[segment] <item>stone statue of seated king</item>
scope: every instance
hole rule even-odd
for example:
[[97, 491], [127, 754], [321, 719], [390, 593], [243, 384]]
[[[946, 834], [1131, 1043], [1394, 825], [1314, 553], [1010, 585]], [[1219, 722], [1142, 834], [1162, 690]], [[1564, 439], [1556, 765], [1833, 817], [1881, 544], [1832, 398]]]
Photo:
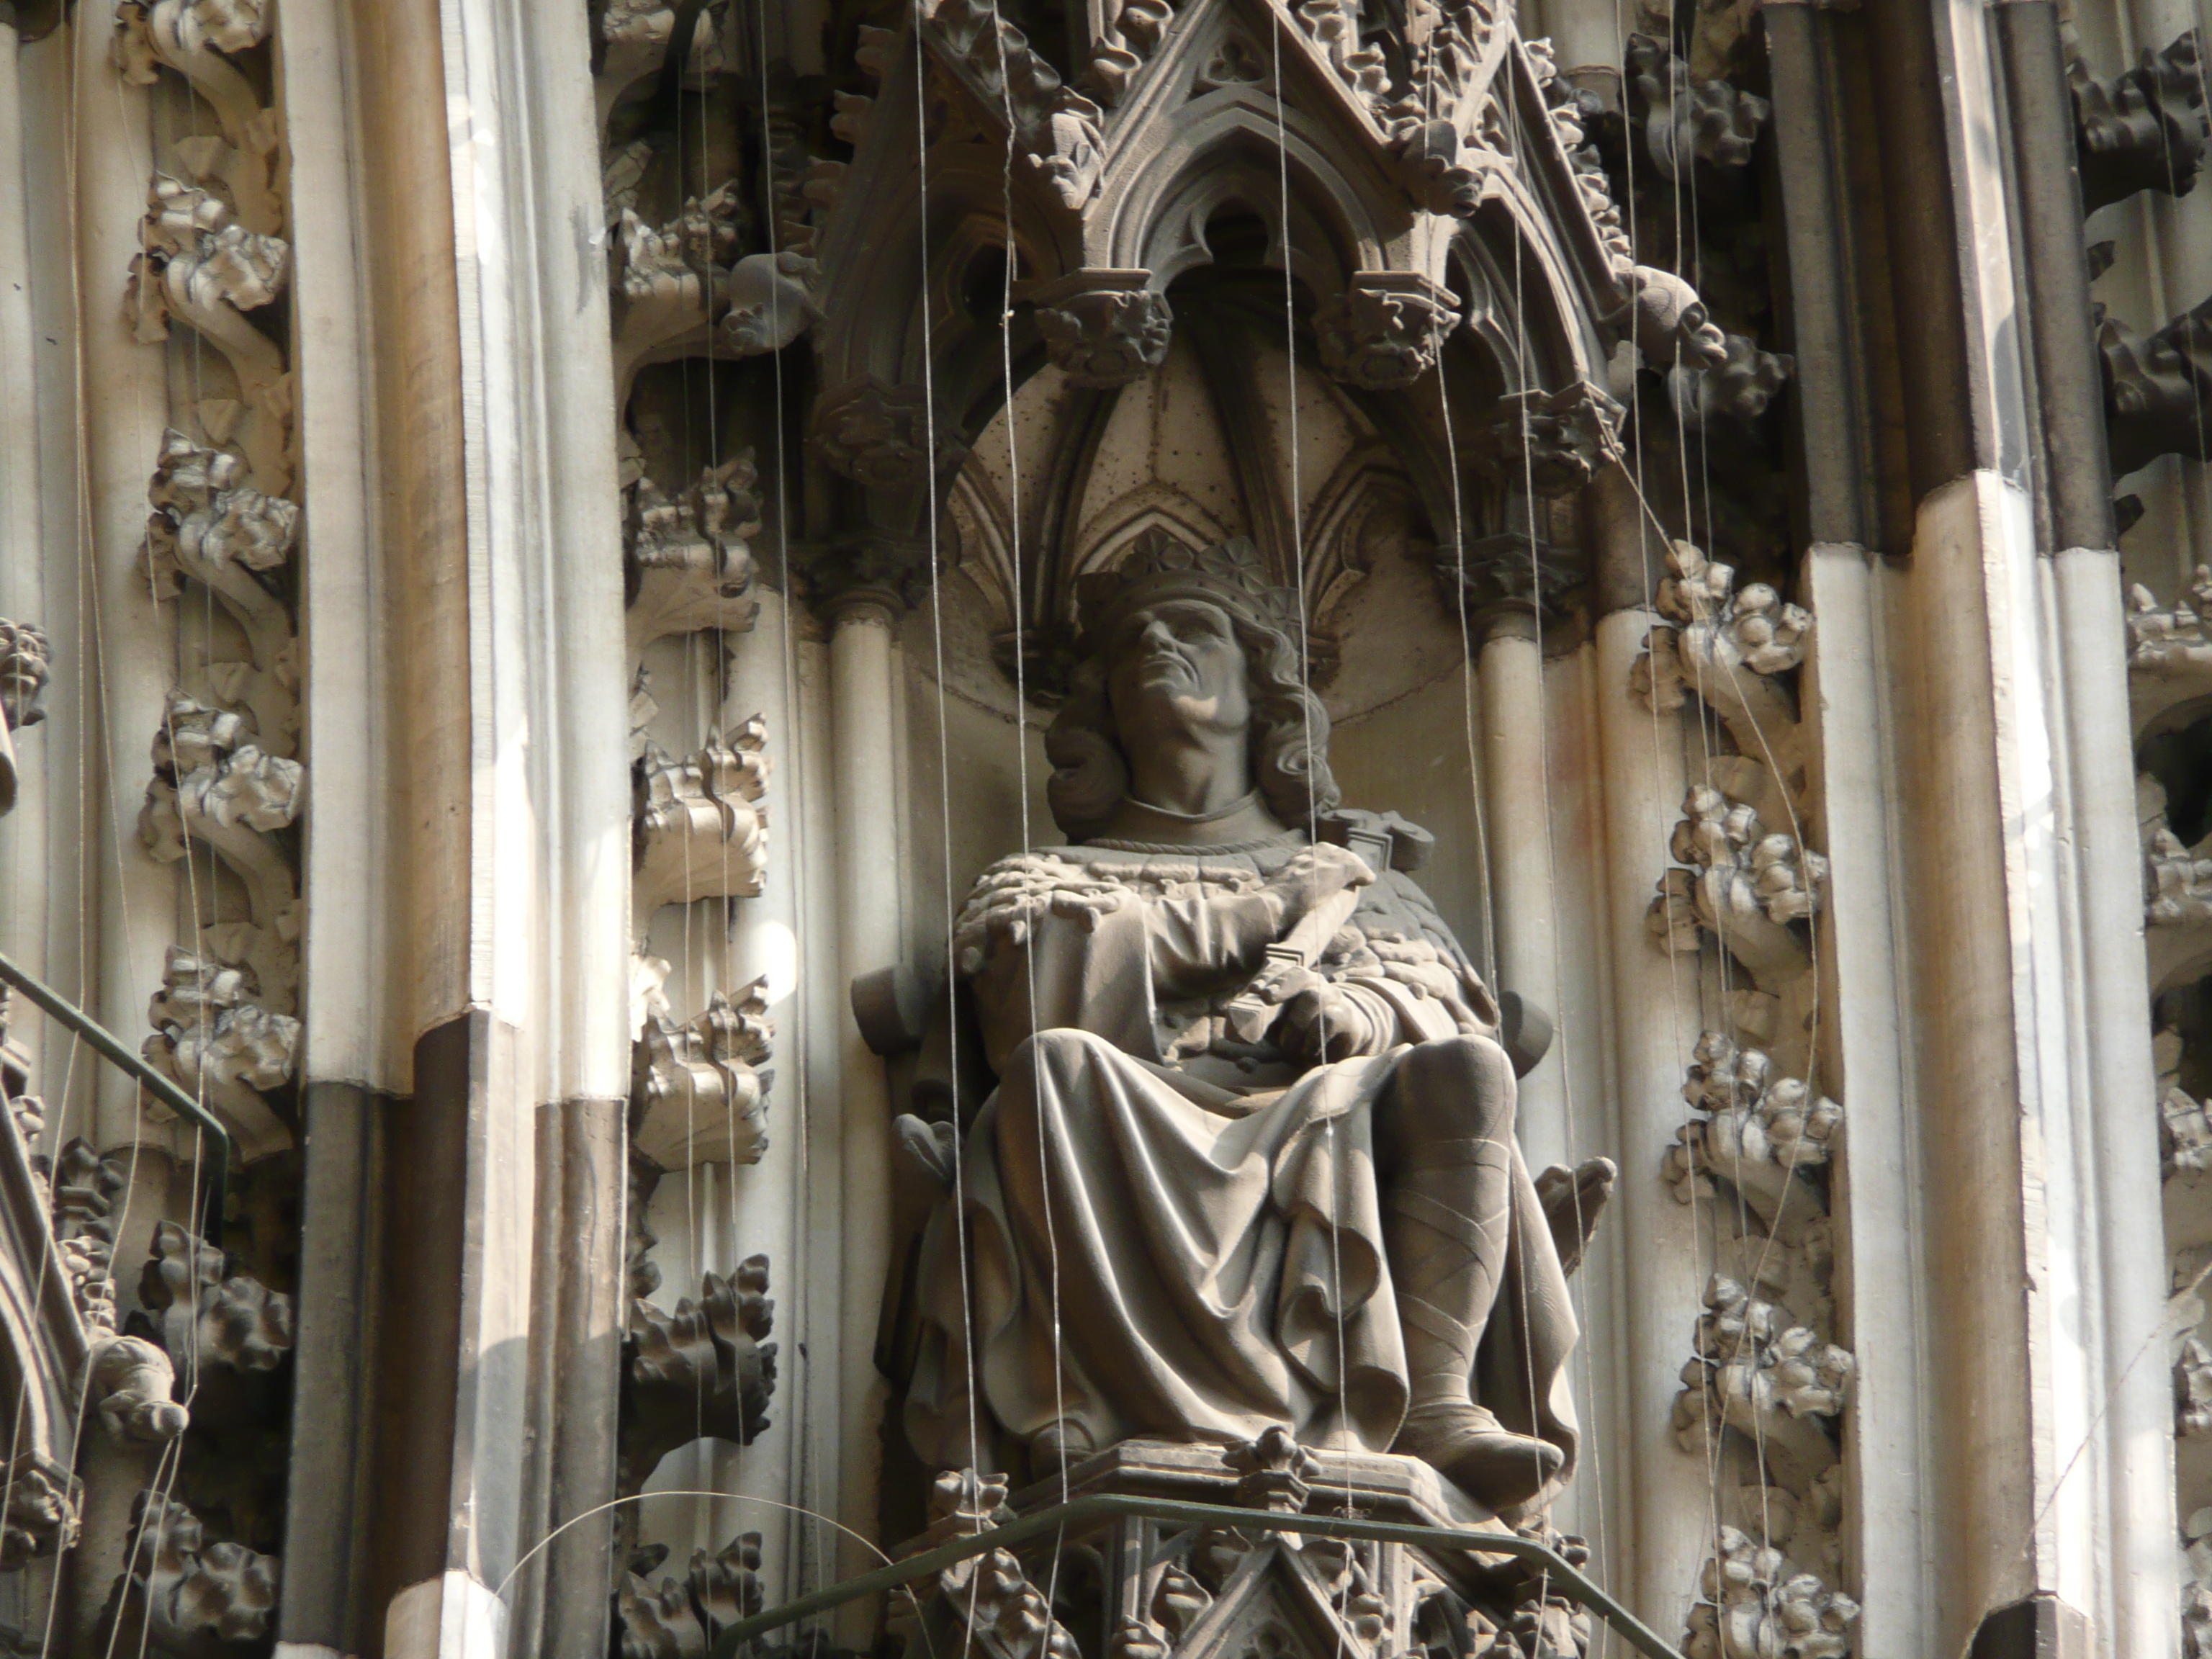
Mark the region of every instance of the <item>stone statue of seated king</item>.
[[926, 1466], [1056, 1472], [1127, 1438], [1244, 1443], [1279, 1425], [1309, 1447], [1417, 1457], [1493, 1512], [1544, 1503], [1573, 1473], [1577, 1437], [1566, 1367], [1577, 1333], [1565, 1282], [1612, 1176], [1608, 1164], [1546, 1173], [1550, 1215], [1515, 1142], [1516, 1071], [1499, 1040], [1499, 1006], [1407, 867], [1430, 838], [1395, 815], [1342, 811], [1327, 761], [1328, 717], [1301, 678], [1294, 595], [1269, 585], [1248, 541], [1195, 551], [1157, 537], [1079, 588], [1082, 635], [1070, 697], [1048, 733], [1051, 808], [1070, 845], [1000, 860], [980, 878], [956, 920], [953, 960], [995, 1088], [962, 1124], [901, 1119], [902, 1144], [944, 1187], [919, 1245], [904, 1428]]

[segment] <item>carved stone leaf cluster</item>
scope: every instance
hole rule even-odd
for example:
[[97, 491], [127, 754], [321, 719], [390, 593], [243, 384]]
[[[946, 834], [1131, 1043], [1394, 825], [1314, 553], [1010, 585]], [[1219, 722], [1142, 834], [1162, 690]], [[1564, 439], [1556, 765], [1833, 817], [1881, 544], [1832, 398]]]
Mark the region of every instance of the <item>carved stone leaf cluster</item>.
[[1808, 946], [1790, 926], [1818, 914], [1827, 861], [1788, 832], [1770, 832], [1753, 807], [1705, 784], [1694, 784], [1684, 799], [1684, 815], [1669, 842], [1677, 866], [1664, 872], [1647, 915], [1647, 925], [1665, 949], [1673, 953], [1693, 953], [1701, 947], [1704, 933], [1712, 933], [1766, 992], [1776, 993], [1809, 964]]
[[1062, 84], [1056, 71], [1030, 47], [1022, 32], [980, 0], [938, 0], [923, 23], [925, 37], [975, 96], [980, 114], [994, 122], [1010, 121], [1023, 163], [1037, 176], [1063, 208], [1080, 210], [1096, 194], [1103, 164], [1103, 112], [1093, 100]]
[[1395, 391], [1410, 386], [1435, 366], [1442, 343], [1461, 323], [1458, 303], [1449, 289], [1417, 273], [1374, 271], [1359, 273], [1341, 299], [1316, 313], [1315, 324], [1323, 368], [1334, 378], [1366, 391]]
[[1038, 292], [1036, 321], [1053, 361], [1064, 370], [1072, 384], [1092, 388], [1127, 385], [1157, 368], [1165, 360], [1172, 335], [1172, 311], [1166, 295], [1149, 288], [1149, 271], [1082, 271]]
[[143, 1306], [159, 1317], [163, 1345], [174, 1361], [188, 1366], [219, 1363], [239, 1371], [269, 1371], [282, 1364], [294, 1345], [295, 1319], [292, 1300], [247, 1275], [227, 1273], [224, 1255], [169, 1221], [157, 1224], [138, 1291]]
[[740, 632], [752, 628], [759, 606], [750, 596], [757, 573], [749, 544], [763, 528], [753, 453], [749, 448], [703, 471], [692, 487], [673, 500], [641, 472], [629, 489], [626, 532], [629, 642], [633, 657], [654, 639], [712, 629]]
[[128, 1180], [121, 1160], [101, 1158], [88, 1141], [81, 1136], [66, 1142], [55, 1161], [52, 1175], [55, 1230], [62, 1268], [69, 1276], [81, 1317], [90, 1329], [112, 1332], [117, 1321], [112, 1271], [114, 1241], [113, 1208]]
[[1742, 167], [1749, 164], [1771, 109], [1766, 100], [1741, 90], [1724, 80], [1698, 80], [1665, 41], [1649, 35], [1631, 34], [1626, 43], [1626, 81], [1631, 119], [1642, 130], [1646, 154], [1662, 176], [1672, 181], [1687, 179], [1693, 161], [1721, 167]]
[[290, 1145], [290, 1129], [265, 1097], [288, 1085], [295, 1073], [302, 1031], [301, 1022], [258, 1004], [258, 982], [251, 968], [173, 946], [168, 951], [162, 988], [152, 1000], [148, 1014], [155, 1033], [142, 1043], [143, 1057], [191, 1093], [202, 1096], [238, 1129], [247, 1158]]
[[2147, 189], [2179, 198], [2191, 190], [2202, 162], [2207, 136], [2203, 68], [2198, 58], [2196, 31], [2191, 28], [2162, 48], [2145, 48], [2139, 65], [2106, 80], [2095, 76], [2076, 51], [2069, 53], [2068, 80], [2073, 105], [2076, 157], [2085, 215]]
[[763, 1595], [758, 1573], [762, 1559], [760, 1533], [742, 1533], [714, 1555], [702, 1548], [694, 1549], [685, 1580], [663, 1577], [656, 1589], [650, 1581], [651, 1566], [641, 1571], [636, 1561], [622, 1577], [616, 1593], [616, 1615], [619, 1624], [620, 1659], [703, 1659], [720, 1632], [761, 1610]]
[[1714, 1196], [1714, 1180], [1725, 1182], [1745, 1195], [1770, 1231], [1789, 1224], [1802, 1228], [1803, 1212], [1826, 1205], [1809, 1177], [1826, 1166], [1844, 1115], [1840, 1104], [1814, 1094], [1802, 1079], [1776, 1075], [1769, 1055], [1756, 1048], [1741, 1048], [1723, 1032], [1708, 1030], [1701, 1035], [1683, 1091], [1691, 1106], [1707, 1115], [1681, 1126], [1663, 1170], [1679, 1200], [1686, 1204]]
[[2178, 601], [2170, 608], [2160, 608], [2150, 589], [2140, 583], [2130, 586], [2126, 620], [2130, 640], [2130, 665], [2132, 672], [2156, 673], [2191, 673], [2212, 671], [2212, 640], [2206, 636], [2203, 617], [2212, 611], [2212, 566], [2198, 565], [2189, 591], [2195, 606]]
[[734, 1005], [726, 993], [714, 992], [705, 1012], [681, 1024], [662, 1013], [649, 1013], [633, 1051], [632, 1151], [664, 1169], [687, 1168], [698, 1162], [757, 1163], [767, 1148], [767, 1102], [774, 1075], [767, 1069], [774, 1036], [763, 978], [747, 985]]
[[1703, 1569], [1702, 1599], [1691, 1611], [1684, 1651], [1687, 1659], [1847, 1659], [1852, 1650], [1851, 1629], [1860, 1615], [1857, 1603], [1811, 1573], [1791, 1573], [1783, 1553], [1730, 1526], [1722, 1528], [1719, 1550]]
[[767, 863], [768, 811], [763, 802], [769, 769], [764, 720], [756, 715], [726, 735], [710, 731], [704, 748], [679, 760], [650, 743], [633, 774], [633, 911], [642, 927], [662, 905], [712, 897], [750, 896], [760, 893]]
[[699, 1301], [682, 1297], [671, 1313], [641, 1299], [633, 1301], [624, 1350], [620, 1490], [637, 1492], [666, 1454], [703, 1436], [748, 1445], [769, 1427], [766, 1412], [776, 1380], [776, 1344], [765, 1340], [772, 1328], [773, 1303], [769, 1298], [769, 1259], [757, 1255], [740, 1264], [732, 1279], [706, 1273]]
[[114, 1581], [103, 1616], [103, 1639], [128, 1648], [186, 1659], [203, 1652], [210, 1640], [241, 1642], [264, 1638], [275, 1612], [281, 1567], [278, 1560], [236, 1543], [208, 1541], [200, 1521], [183, 1504], [149, 1490], [140, 1493], [134, 1504], [124, 1572]]
[[1792, 1319], [1786, 1308], [1757, 1297], [1735, 1280], [1716, 1273], [1709, 1282], [1694, 1334], [1693, 1357], [1683, 1369], [1684, 1392], [1676, 1398], [1673, 1426], [1679, 1446], [1693, 1455], [1708, 1456], [1710, 1442], [1727, 1428], [1744, 1436], [1757, 1447], [1763, 1463], [1784, 1488], [1803, 1495], [1815, 1480], [1838, 1463], [1837, 1443], [1820, 1419], [1833, 1419], [1844, 1407], [1856, 1369], [1854, 1356]]
[[1577, 381], [1556, 392], [1531, 391], [1503, 397], [1475, 435], [1475, 459], [1508, 489], [1548, 498], [1571, 495], [1587, 485], [1601, 467], [1620, 456], [1619, 433], [1625, 410], [1601, 387]]

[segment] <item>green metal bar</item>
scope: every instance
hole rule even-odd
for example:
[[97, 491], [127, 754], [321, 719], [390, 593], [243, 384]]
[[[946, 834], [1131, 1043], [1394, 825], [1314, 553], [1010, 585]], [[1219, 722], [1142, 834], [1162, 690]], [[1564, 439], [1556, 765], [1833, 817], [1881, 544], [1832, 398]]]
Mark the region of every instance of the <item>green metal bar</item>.
[[1288, 1532], [1518, 1558], [1538, 1564], [1563, 1595], [1596, 1613], [1632, 1646], [1652, 1659], [1682, 1659], [1682, 1656], [1613, 1598], [1548, 1547], [1533, 1540], [1510, 1535], [1343, 1516], [1284, 1513], [1124, 1494], [1099, 1494], [1073, 1499], [847, 1580], [740, 1621], [723, 1632], [713, 1645], [711, 1659], [735, 1659], [745, 1643], [807, 1617], [927, 1577], [968, 1559], [1058, 1531], [1075, 1531], [1103, 1520], [1128, 1517], [1275, 1532]]
[[214, 1139], [216, 1152], [208, 1184], [202, 1231], [208, 1242], [220, 1249], [231, 1144], [229, 1133], [214, 1115], [169, 1079], [158, 1073], [95, 1020], [0, 952], [0, 980], [19, 990], [51, 1017], [82, 1036], [94, 1050], [127, 1072], [167, 1107], [189, 1120]]

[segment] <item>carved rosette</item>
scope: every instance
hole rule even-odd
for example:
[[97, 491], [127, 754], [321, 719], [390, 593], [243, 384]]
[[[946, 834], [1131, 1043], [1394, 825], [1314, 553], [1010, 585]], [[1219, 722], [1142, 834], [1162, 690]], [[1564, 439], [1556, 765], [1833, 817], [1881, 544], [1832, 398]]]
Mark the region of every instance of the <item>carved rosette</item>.
[[1145, 270], [1080, 270], [1036, 292], [1037, 321], [1052, 361], [1065, 371], [1072, 385], [1099, 388], [1121, 386], [1146, 375], [1164, 363], [1171, 341], [1172, 313], [1166, 295], [1150, 289], [1151, 274]]
[[1422, 273], [1364, 270], [1355, 275], [1342, 297], [1317, 312], [1315, 321], [1322, 366], [1334, 379], [1364, 390], [1379, 392], [1406, 389], [1434, 368], [1443, 343], [1462, 321], [1458, 303], [1450, 291]]

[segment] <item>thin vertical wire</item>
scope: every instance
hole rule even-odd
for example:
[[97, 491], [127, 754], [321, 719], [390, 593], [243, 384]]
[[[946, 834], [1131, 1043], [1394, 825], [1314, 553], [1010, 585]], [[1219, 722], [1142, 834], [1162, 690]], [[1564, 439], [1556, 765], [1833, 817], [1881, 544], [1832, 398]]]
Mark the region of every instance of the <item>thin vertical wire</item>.
[[[948, 987], [957, 985], [952, 886], [949, 738], [945, 702], [942, 586], [939, 543], [937, 466], [938, 447], [935, 418], [932, 274], [929, 259], [929, 182], [927, 122], [927, 47], [922, 37], [922, 0], [914, 0], [914, 29], [919, 270], [922, 354], [925, 507], [937, 720], [943, 888], [946, 915], [945, 964]], [[953, 1091], [954, 1231], [961, 1291], [969, 1455], [980, 1461], [975, 1385], [975, 1330], [967, 1232], [964, 1152], [959, 1121], [957, 1020], [949, 1034]]]

